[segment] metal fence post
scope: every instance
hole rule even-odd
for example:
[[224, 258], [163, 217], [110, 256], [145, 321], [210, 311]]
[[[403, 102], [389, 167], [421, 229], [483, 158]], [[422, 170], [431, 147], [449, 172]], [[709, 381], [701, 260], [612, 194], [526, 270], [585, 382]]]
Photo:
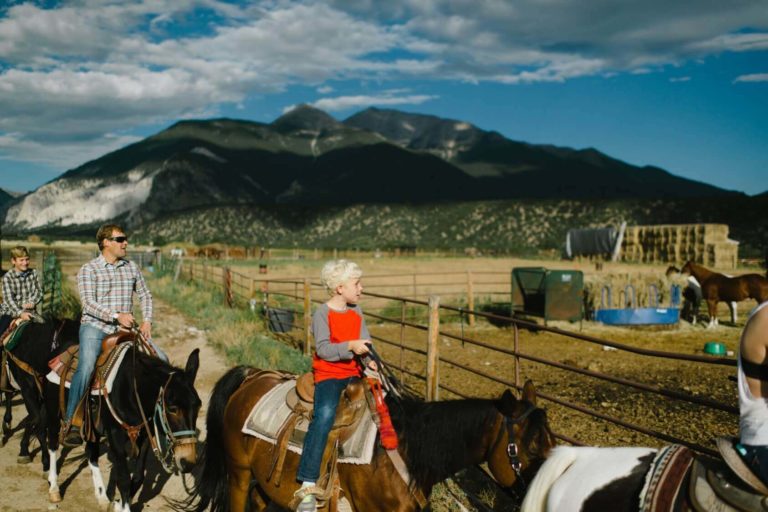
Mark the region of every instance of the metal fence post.
[[431, 295], [429, 298], [429, 317], [427, 347], [426, 382], [426, 401], [437, 401], [439, 398], [439, 383], [438, 364], [439, 352], [438, 348], [439, 328], [439, 296]]

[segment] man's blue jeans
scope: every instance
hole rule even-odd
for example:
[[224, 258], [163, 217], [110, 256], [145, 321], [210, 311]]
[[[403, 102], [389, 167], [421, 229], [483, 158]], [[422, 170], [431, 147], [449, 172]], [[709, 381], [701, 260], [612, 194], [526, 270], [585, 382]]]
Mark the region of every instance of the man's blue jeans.
[[329, 433], [335, 420], [337, 406], [342, 392], [352, 378], [332, 379], [324, 380], [315, 384], [314, 397], [314, 412], [304, 441], [303, 450], [297, 474], [297, 480], [303, 482], [316, 482], [320, 475], [320, 468]]
[[90, 381], [96, 362], [101, 350], [101, 342], [107, 334], [95, 326], [87, 323], [82, 323], [79, 332], [79, 343], [78, 366], [72, 379], [68, 399], [66, 411], [65, 421], [70, 421], [80, 400], [83, 396]]
[[[80, 400], [86, 391], [86, 388], [89, 384], [96, 362], [101, 350], [101, 344], [103, 339], [107, 334], [91, 324], [82, 323], [79, 332], [79, 354], [78, 366], [72, 379], [70, 387], [66, 411], [65, 421], [70, 421]], [[167, 355], [150, 339], [148, 339], [149, 344], [154, 348], [157, 353], [159, 358], [166, 362], [169, 362]]]

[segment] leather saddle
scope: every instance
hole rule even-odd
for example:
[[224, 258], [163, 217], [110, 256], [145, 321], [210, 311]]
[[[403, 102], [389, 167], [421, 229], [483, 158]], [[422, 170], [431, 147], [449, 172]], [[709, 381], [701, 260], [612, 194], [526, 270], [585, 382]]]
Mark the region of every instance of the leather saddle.
[[758, 493], [732, 472], [727, 465], [718, 460], [706, 458], [698, 458], [693, 462], [690, 476], [688, 493], [692, 507], [698, 512], [768, 512], [768, 496]]
[[[334, 509], [338, 501], [340, 490], [336, 465], [338, 457], [339, 446], [353, 435], [368, 404], [366, 397], [366, 387], [362, 380], [352, 380], [343, 391], [337, 408], [335, 420], [329, 435], [323, 456], [320, 477], [316, 486], [322, 490], [317, 496], [318, 501], [322, 503], [330, 500]], [[286, 394], [286, 403], [292, 411], [278, 431], [272, 455], [272, 464], [267, 480], [273, 482], [275, 486], [280, 486], [285, 458], [288, 451], [288, 444], [300, 419], [311, 419], [314, 406], [313, 401], [314, 382], [312, 372], [298, 376], [296, 386]]]

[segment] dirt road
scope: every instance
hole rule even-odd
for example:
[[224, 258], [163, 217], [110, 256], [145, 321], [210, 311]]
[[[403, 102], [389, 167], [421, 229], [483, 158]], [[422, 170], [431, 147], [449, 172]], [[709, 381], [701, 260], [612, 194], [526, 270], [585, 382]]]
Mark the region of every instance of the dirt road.
[[[46, 480], [42, 470], [39, 446], [34, 442], [34, 461], [24, 465], [16, 463], [22, 431], [18, 430], [0, 450], [0, 511], [33, 511], [56, 510], [67, 511], [98, 510], [98, 505], [94, 493], [89, 471], [82, 447], [71, 451], [64, 462], [59, 475], [59, 483], [64, 500], [57, 506], [49, 505]], [[155, 317], [159, 323], [154, 327], [153, 338], [166, 352], [174, 365], [183, 367], [190, 352], [196, 348], [200, 348], [200, 367], [196, 381], [196, 387], [204, 405], [198, 419], [198, 426], [201, 430], [201, 439], [205, 438], [204, 420], [210, 393], [216, 381], [227, 369], [224, 361], [208, 344], [204, 333], [188, 323], [181, 314], [169, 306], [155, 299]], [[167, 476], [157, 464], [152, 464], [143, 488], [134, 500], [133, 511], [146, 510], [171, 510], [164, 498], [183, 498], [185, 494], [180, 476]], [[26, 410], [20, 400], [14, 400], [14, 428], [26, 415]], [[100, 467], [106, 482], [112, 466], [105, 453], [100, 459]]]

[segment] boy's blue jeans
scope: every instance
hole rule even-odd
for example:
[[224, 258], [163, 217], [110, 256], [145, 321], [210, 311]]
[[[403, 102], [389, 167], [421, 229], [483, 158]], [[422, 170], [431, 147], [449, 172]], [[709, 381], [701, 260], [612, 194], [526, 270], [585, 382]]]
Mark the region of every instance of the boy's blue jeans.
[[[76, 407], [86, 391], [86, 388], [89, 384], [96, 362], [101, 350], [101, 344], [103, 339], [107, 334], [92, 324], [82, 323], [79, 330], [79, 343], [78, 366], [72, 379], [70, 387], [66, 410], [65, 421], [70, 421], [75, 412]], [[159, 349], [151, 340], [147, 340], [157, 352], [159, 357], [168, 363], [167, 355]]]
[[329, 433], [335, 421], [336, 409], [340, 399], [340, 395], [352, 378], [352, 377], [344, 379], [327, 379], [315, 384], [314, 397], [314, 412], [304, 441], [303, 450], [297, 474], [297, 480], [303, 482], [316, 482], [320, 475], [320, 468]]

